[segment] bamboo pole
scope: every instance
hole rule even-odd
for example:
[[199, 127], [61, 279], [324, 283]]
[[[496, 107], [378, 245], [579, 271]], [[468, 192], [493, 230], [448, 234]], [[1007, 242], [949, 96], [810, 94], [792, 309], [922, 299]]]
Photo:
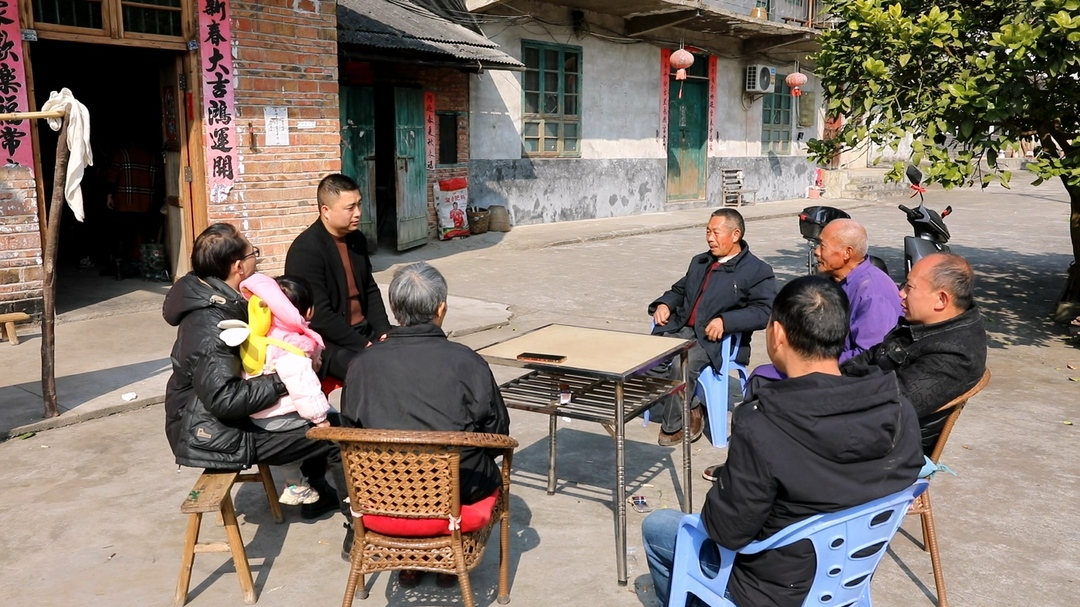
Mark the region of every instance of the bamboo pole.
[[[66, 135], [69, 121], [63, 119], [58, 139], [51, 200], [43, 256], [44, 273], [43, 288], [42, 348], [41, 352], [42, 370], [42, 386], [44, 405], [44, 418], [52, 418], [58, 415], [55, 375], [55, 337], [56, 261], [61, 219], [63, 214], [67, 167], [69, 163], [70, 155]], [[60, 112], [61, 118], [65, 114]]]
[[65, 117], [65, 110], [56, 110], [54, 111], [20, 112], [8, 113], [0, 113], [0, 121], [8, 121], [30, 119], [61, 118]]

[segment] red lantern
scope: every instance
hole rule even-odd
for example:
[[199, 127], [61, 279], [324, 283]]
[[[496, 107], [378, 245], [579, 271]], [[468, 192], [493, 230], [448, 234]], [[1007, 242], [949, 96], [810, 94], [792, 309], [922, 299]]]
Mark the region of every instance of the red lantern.
[[687, 78], [686, 69], [690, 68], [694, 62], [693, 54], [681, 48], [671, 54], [669, 61], [671, 66], [677, 70], [675, 79], [681, 81]]
[[[677, 70], [675, 78], [678, 81], [683, 81], [687, 78], [686, 70], [693, 65], [694, 61], [693, 54], [681, 47], [670, 55], [669, 64]], [[682, 95], [682, 87], [680, 83], [680, 88], [678, 98], [681, 99]]]
[[802, 92], [800, 88], [802, 86], [807, 82], [807, 76], [806, 76], [800, 72], [793, 72], [785, 77], [785, 82], [791, 89], [791, 94], [796, 97], [801, 96]]

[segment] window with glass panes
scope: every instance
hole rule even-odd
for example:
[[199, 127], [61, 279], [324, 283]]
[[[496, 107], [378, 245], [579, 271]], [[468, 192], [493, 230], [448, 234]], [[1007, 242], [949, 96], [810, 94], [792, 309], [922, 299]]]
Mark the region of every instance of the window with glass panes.
[[[182, 38], [185, 8], [179, 0], [31, 0], [35, 26], [47, 29], [52, 25], [99, 30], [101, 35], [119, 37], [121, 33], [159, 37]], [[120, 13], [119, 29], [108, 19], [103, 18], [103, 12]]]
[[788, 87], [784, 81], [786, 75], [777, 74], [774, 93], [763, 96], [762, 133], [761, 138], [763, 155], [770, 152], [778, 154], [786, 154], [790, 152], [792, 125], [792, 118], [793, 98]]
[[792, 90], [784, 82], [785, 75], [777, 74], [777, 86], [770, 95], [766, 95], [762, 100], [761, 109], [761, 153], [788, 153], [792, 148]]
[[581, 73], [582, 53], [581, 47], [522, 41], [522, 56], [526, 70], [522, 76], [523, 103], [522, 114], [522, 131], [524, 151], [529, 156], [580, 156]]

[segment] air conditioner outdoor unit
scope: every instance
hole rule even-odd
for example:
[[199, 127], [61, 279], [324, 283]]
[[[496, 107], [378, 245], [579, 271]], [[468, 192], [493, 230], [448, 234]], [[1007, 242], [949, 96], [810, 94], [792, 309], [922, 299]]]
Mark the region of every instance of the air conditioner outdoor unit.
[[750, 65], [746, 67], [745, 82], [745, 91], [749, 93], [773, 93], [775, 88], [776, 67], [761, 65]]

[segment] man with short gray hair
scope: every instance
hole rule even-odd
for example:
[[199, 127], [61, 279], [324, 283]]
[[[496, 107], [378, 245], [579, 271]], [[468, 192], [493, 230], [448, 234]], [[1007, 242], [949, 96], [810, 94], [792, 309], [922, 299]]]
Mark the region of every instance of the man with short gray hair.
[[[435, 431], [456, 431], [509, 434], [509, 415], [498, 386], [488, 364], [467, 346], [449, 341], [441, 327], [447, 312], [447, 282], [435, 268], [422, 261], [400, 267], [395, 273], [388, 292], [391, 309], [400, 326], [391, 328], [385, 337], [357, 355], [350, 364], [341, 398], [341, 417], [344, 426], [380, 429]], [[464, 448], [461, 452], [461, 504], [472, 504], [492, 494], [501, 484], [501, 471], [485, 450]], [[407, 587], [419, 582], [418, 573], [401, 575], [398, 582]]]

